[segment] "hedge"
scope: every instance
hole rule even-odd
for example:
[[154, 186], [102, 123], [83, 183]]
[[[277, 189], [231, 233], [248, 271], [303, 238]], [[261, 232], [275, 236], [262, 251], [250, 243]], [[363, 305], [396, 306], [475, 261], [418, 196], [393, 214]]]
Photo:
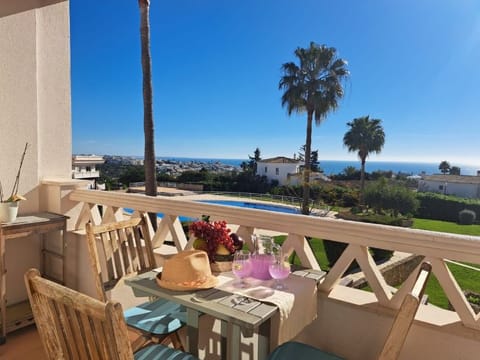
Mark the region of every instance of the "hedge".
[[416, 215], [416, 216], [420, 218], [447, 221], [454, 222], [458, 222], [460, 211], [466, 209], [474, 211], [477, 219], [479, 219], [480, 211], [480, 200], [466, 199], [445, 195], [433, 193], [417, 193], [417, 199], [421, 202]]

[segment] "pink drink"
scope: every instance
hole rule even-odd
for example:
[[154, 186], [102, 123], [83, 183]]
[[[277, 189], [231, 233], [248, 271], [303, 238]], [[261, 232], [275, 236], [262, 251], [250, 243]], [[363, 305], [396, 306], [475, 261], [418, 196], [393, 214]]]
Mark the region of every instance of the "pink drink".
[[274, 256], [269, 254], [253, 254], [250, 259], [252, 266], [251, 276], [257, 279], [264, 280], [268, 280], [272, 278], [269, 272], [269, 265], [274, 262]]
[[252, 268], [252, 265], [250, 260], [238, 260], [233, 262], [232, 267], [232, 271], [235, 276], [239, 278], [244, 278], [249, 276], [251, 272]]
[[274, 263], [276, 264], [271, 264], [269, 268], [269, 272], [272, 277], [272, 278], [281, 280], [286, 278], [289, 276], [290, 272], [290, 264], [280, 263]]

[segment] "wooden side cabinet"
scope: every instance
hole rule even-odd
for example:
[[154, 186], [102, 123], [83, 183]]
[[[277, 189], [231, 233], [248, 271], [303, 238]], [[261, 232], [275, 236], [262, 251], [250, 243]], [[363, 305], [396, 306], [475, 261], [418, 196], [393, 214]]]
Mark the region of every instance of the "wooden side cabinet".
[[[6, 251], [5, 240], [12, 239], [28, 236], [32, 234], [40, 234], [41, 248], [42, 253], [41, 260], [41, 271], [45, 272], [47, 257], [52, 256], [61, 261], [61, 278], [55, 278], [46, 274], [42, 275], [60, 283], [64, 284], [65, 268], [65, 263], [64, 259], [66, 242], [65, 241], [67, 216], [45, 212], [43, 213], [36, 213], [19, 216], [14, 222], [0, 224], [0, 329], [0, 345], [5, 343], [7, 333], [31, 324], [34, 322], [28, 300], [17, 304], [7, 305], [7, 293], [6, 289], [7, 279], [7, 271], [5, 261]], [[54, 231], [60, 232], [59, 238], [60, 244], [53, 250], [46, 246], [46, 240], [44, 234]]]

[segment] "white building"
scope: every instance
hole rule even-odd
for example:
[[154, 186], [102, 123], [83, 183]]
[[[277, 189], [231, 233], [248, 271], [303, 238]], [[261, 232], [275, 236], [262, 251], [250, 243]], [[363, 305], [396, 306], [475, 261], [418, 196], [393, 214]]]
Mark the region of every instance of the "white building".
[[91, 184], [90, 188], [96, 188], [96, 179], [98, 179], [101, 173], [96, 168], [97, 165], [102, 165], [105, 161], [102, 156], [90, 155], [73, 155], [72, 158], [72, 178], [74, 179], [91, 180]]
[[430, 192], [441, 193], [447, 195], [452, 195], [467, 198], [480, 198], [480, 176], [452, 175], [431, 175], [429, 176], [423, 176], [418, 185], [418, 191], [423, 192]]
[[269, 181], [277, 180], [280, 185], [285, 185], [290, 184], [289, 179], [292, 175], [301, 173], [301, 169], [304, 165], [304, 161], [302, 161], [295, 159], [284, 157], [278, 156], [273, 158], [261, 160], [257, 162], [257, 169], [256, 174], [260, 176], [266, 176]]

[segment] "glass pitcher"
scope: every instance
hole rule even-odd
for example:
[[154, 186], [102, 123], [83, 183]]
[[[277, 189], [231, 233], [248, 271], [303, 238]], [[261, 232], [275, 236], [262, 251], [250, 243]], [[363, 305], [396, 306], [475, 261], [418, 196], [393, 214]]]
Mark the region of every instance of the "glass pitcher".
[[275, 243], [272, 237], [265, 235], [260, 235], [252, 234], [252, 241], [254, 245], [254, 251], [251, 257], [250, 261], [252, 265], [251, 276], [254, 278], [262, 280], [268, 280], [272, 278], [269, 272], [269, 265], [275, 261], [275, 257], [281, 253], [281, 247]]

